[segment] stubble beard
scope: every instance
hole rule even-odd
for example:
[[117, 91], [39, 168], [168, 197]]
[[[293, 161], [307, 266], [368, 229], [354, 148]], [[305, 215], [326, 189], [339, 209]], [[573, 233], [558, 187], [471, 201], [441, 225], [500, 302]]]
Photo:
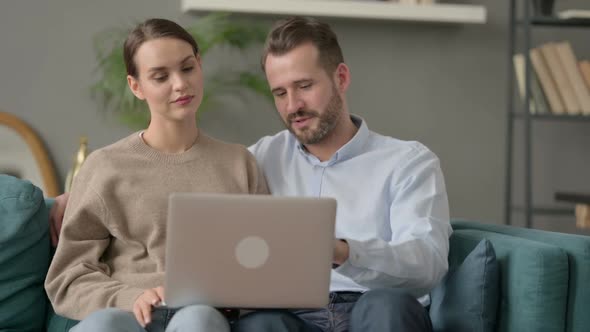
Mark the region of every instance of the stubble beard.
[[[298, 140], [302, 144], [307, 145], [311, 145], [319, 143], [327, 137], [333, 130], [335, 128], [342, 113], [342, 108], [343, 104], [342, 99], [334, 88], [332, 97], [322, 115], [316, 111], [303, 109], [289, 115], [285, 124], [287, 128]], [[299, 117], [315, 117], [319, 120], [317, 128], [307, 127], [297, 130], [295, 130], [291, 124], [293, 119]]]

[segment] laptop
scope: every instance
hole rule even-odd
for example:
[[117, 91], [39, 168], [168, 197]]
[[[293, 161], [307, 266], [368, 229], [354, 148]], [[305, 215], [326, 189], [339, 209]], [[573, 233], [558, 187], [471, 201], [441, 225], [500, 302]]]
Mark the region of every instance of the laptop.
[[165, 302], [168, 307], [178, 307], [194, 304], [207, 304], [215, 307], [238, 308], [317, 308], [327, 305], [332, 264], [335, 220], [336, 214], [336, 200], [329, 198], [279, 197], [267, 195], [172, 193], [169, 199], [167, 229], [165, 291]]

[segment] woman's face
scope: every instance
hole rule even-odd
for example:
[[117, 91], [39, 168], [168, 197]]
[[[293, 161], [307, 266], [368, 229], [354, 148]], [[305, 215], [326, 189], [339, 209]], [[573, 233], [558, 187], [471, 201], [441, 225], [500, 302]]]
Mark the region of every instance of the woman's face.
[[137, 77], [127, 76], [129, 86], [136, 97], [146, 101], [149, 107], [151, 115], [151, 121], [182, 121], [188, 119], [194, 120], [194, 116], [203, 98], [203, 82], [200, 57], [195, 54], [190, 44], [180, 39], [172, 38], [157, 38], [145, 42], [137, 49], [134, 59], [137, 70]]

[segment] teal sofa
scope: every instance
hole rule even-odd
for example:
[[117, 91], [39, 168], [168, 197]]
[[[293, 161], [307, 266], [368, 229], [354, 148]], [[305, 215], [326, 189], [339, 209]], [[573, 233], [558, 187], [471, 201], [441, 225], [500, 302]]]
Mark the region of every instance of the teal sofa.
[[[586, 311], [590, 303], [590, 237], [579, 236], [466, 221], [452, 221], [454, 232], [450, 241], [449, 263], [451, 268], [458, 266], [480, 241], [485, 238], [492, 242], [500, 268], [500, 301], [497, 317], [497, 331], [534, 332], [556, 331], [581, 332], [590, 331], [590, 314]], [[22, 332], [37, 331], [60, 332], [67, 331], [76, 323], [54, 314], [44, 292], [43, 282], [52, 254], [48, 230], [48, 211], [52, 203], [52, 199], [44, 199], [41, 190], [27, 182], [0, 174], [0, 332]]]

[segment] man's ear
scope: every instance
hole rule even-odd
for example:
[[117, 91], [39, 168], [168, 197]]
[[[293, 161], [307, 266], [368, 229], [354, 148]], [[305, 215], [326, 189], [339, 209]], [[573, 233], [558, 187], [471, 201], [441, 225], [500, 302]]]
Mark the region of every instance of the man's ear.
[[336, 82], [338, 89], [341, 93], [346, 92], [350, 84], [351, 78], [351, 76], [349, 68], [345, 63], [340, 63], [336, 69], [334, 73], [334, 81]]
[[139, 84], [138, 80], [134, 77], [130, 75], [127, 75], [127, 82], [129, 87], [132, 92], [138, 99], [143, 100], [145, 99], [140, 85]]

